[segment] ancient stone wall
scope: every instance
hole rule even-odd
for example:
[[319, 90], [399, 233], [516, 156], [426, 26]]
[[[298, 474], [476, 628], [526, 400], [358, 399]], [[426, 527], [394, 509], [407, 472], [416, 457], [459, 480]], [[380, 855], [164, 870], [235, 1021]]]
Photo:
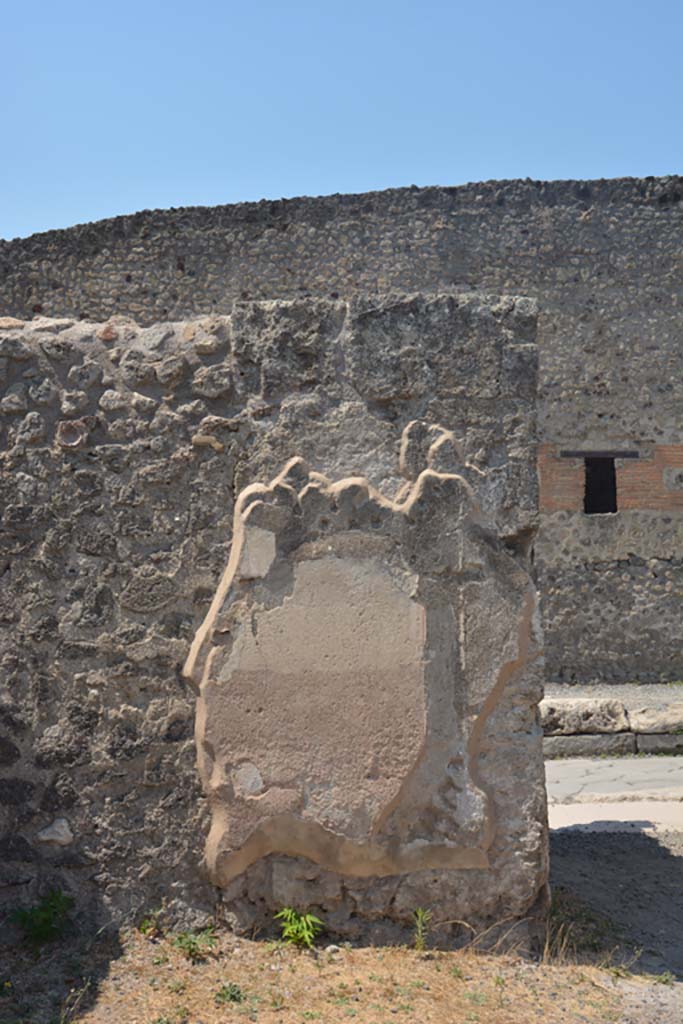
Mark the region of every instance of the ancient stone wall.
[[[683, 328], [683, 264], [679, 255], [683, 222], [683, 180], [674, 177], [584, 182], [491, 182], [454, 188], [401, 189], [372, 194], [142, 213], [0, 244], [0, 311], [23, 318], [42, 314], [100, 319], [121, 312], [146, 323], [229, 311], [234, 299], [318, 296], [332, 298], [393, 289], [472, 290], [529, 295], [539, 299], [540, 432], [549, 460], [560, 461], [559, 450], [639, 448], [649, 462], [621, 477], [622, 510], [607, 529], [595, 520], [581, 523], [582, 466], [574, 465], [574, 491], [565, 502], [563, 467], [554, 474], [560, 490], [549, 495], [538, 554], [548, 645], [548, 678], [554, 680], [670, 679], [682, 676], [680, 644], [671, 635], [667, 602], [682, 594], [681, 550], [664, 547], [682, 511], [674, 496], [683, 464], [680, 411], [683, 392], [679, 353]], [[574, 511], [572, 537], [582, 530], [587, 543], [578, 545], [558, 529], [555, 511]], [[627, 518], [636, 545], [615, 559], [610, 554]], [[573, 617], [580, 606], [592, 625], [588, 632]], [[653, 573], [640, 570], [655, 558]], [[659, 503], [652, 506], [653, 480]]]
[[[294, 453], [331, 478], [361, 475], [392, 499], [405, 482], [396, 469], [400, 434], [408, 421], [425, 419], [444, 426], [456, 435], [487, 519], [504, 542], [509, 560], [525, 567], [537, 524], [535, 304], [527, 299], [499, 299], [474, 294], [373, 299], [237, 302], [228, 315], [144, 327], [120, 317], [101, 324], [67, 319], [0, 320], [0, 371], [3, 376], [0, 424], [0, 893], [4, 905], [33, 901], [38, 886], [61, 885], [98, 921], [135, 915], [163, 902], [186, 923], [211, 910], [215, 892], [198, 871], [209, 823], [197, 775], [193, 724], [196, 695], [180, 671], [228, 559], [236, 494], [254, 480], [269, 480]], [[541, 664], [503, 695], [478, 737], [483, 777], [502, 780], [495, 793], [497, 822], [490, 855], [504, 866], [508, 887], [479, 908], [482, 921], [523, 911], [544, 868], [543, 794], [539, 728], [534, 706], [541, 692]], [[251, 906], [266, 883], [274, 903], [287, 904], [293, 872], [276, 857], [263, 862], [240, 899]], [[404, 922], [416, 904], [410, 886], [395, 900], [395, 879], [374, 906], [382, 921]], [[348, 926], [364, 893], [339, 887], [327, 890], [325, 909]], [[483, 881], [471, 869], [461, 890], [464, 909], [474, 907]], [[533, 766], [528, 788], [517, 784]]]
[[683, 598], [683, 494], [679, 480], [683, 463], [683, 444], [638, 446], [639, 458], [615, 459], [618, 515], [585, 515], [583, 511], [585, 478], [583, 460], [559, 455], [560, 445], [542, 445], [539, 460], [540, 504], [543, 522], [537, 541], [536, 554], [543, 597], [550, 679], [559, 682], [665, 682], [683, 679], [683, 651], [680, 641], [680, 609]]

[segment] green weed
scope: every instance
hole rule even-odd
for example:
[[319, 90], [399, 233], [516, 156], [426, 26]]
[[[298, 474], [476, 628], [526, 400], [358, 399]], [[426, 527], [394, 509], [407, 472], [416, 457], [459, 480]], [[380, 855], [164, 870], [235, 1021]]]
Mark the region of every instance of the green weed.
[[185, 1008], [180, 1008], [171, 1015], [164, 1015], [157, 1018], [151, 1024], [188, 1024], [190, 1018], [189, 1011]]
[[506, 986], [506, 982], [505, 978], [501, 975], [494, 975], [494, 983], [496, 987], [497, 991], [498, 999], [498, 1005], [502, 1008], [504, 1002], [504, 998], [503, 994]]
[[215, 946], [217, 941], [213, 926], [197, 931], [182, 932], [175, 936], [173, 943], [174, 947], [180, 950], [184, 956], [194, 964], [204, 962]]
[[223, 983], [220, 989], [215, 993], [214, 1001], [218, 1006], [227, 1004], [242, 1003], [245, 1001], [246, 997], [240, 986], [233, 982]]
[[141, 934], [150, 939], [163, 937], [164, 931], [161, 920], [163, 912], [163, 908], [158, 908], [153, 910], [139, 922], [138, 929]]
[[428, 909], [417, 907], [413, 914], [413, 918], [414, 924], [413, 929], [414, 949], [418, 952], [424, 952], [426, 948], [426, 942], [432, 918], [432, 912]]
[[40, 903], [30, 908], [17, 909], [12, 915], [12, 919], [23, 931], [25, 940], [31, 945], [39, 947], [58, 938], [63, 934], [68, 922], [68, 913], [74, 905], [74, 901], [72, 897], [65, 895], [60, 889], [53, 889]]
[[282, 939], [285, 943], [303, 948], [312, 949], [317, 935], [324, 931], [324, 923], [316, 916], [310, 913], [302, 914], [290, 907], [285, 907], [275, 914], [275, 918], [279, 923]]

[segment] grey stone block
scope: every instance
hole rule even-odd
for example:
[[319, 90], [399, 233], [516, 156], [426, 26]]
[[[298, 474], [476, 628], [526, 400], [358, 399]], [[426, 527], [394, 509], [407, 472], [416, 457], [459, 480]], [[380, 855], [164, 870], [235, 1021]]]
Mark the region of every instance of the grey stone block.
[[[457, 843], [491, 862], [484, 888], [467, 865], [460, 885], [446, 867], [419, 897], [407, 871], [400, 887], [357, 875], [348, 899], [338, 878], [304, 856], [296, 864], [275, 858], [267, 913], [312, 887], [336, 932], [352, 938], [369, 918], [382, 920], [392, 935], [410, 926], [414, 906], [441, 903], [457, 918], [476, 919], [478, 928], [494, 923], [489, 914], [527, 918], [545, 879], [547, 863], [541, 742], [534, 725], [542, 690], [540, 658], [522, 672], [505, 608], [529, 573], [526, 552], [537, 528], [534, 305], [530, 300], [447, 293], [382, 299], [237, 302], [228, 315], [146, 329], [120, 316], [108, 323], [0, 320], [9, 341], [0, 364], [7, 416], [0, 416], [0, 520], [12, 567], [0, 560], [0, 675], [17, 699], [0, 707], [1, 806], [21, 812], [21, 839], [0, 840], [0, 861], [52, 863], [54, 881], [100, 922], [129, 920], [159, 902], [169, 885], [169, 856], [174, 866], [169, 916], [177, 926], [194, 927], [214, 907], [215, 894], [197, 865], [210, 818], [198, 784], [195, 746], [190, 738], [195, 696], [177, 675], [226, 561], [236, 496], [254, 480], [266, 480], [296, 452], [310, 462], [314, 484], [303, 501], [322, 500], [308, 540], [321, 545], [361, 503], [371, 519], [339, 543], [369, 545], [368, 566], [401, 546], [384, 522], [413, 536], [417, 525], [387, 501], [362, 498], [374, 486], [393, 498], [400, 483], [399, 437], [427, 402], [440, 430], [410, 428], [404, 454], [435, 493], [431, 514], [420, 519], [434, 529], [409, 556], [426, 560], [425, 591], [413, 599], [438, 609], [440, 588], [463, 585], [462, 610], [473, 690], [485, 694], [496, 676], [484, 658], [500, 658], [513, 674], [492, 714], [443, 761], [434, 753], [434, 801], [418, 824], [410, 810], [397, 826], [411, 843], [411, 829], [439, 823], [446, 857]], [[324, 803], [331, 780], [357, 767], [362, 785], [345, 789], [355, 801], [385, 786], [390, 758], [416, 759], [416, 709], [402, 717], [392, 688], [405, 670], [400, 665], [387, 684], [391, 710], [367, 742], [385, 744], [358, 768], [358, 733], [353, 763], [324, 764], [313, 800]], [[335, 744], [349, 720], [349, 702], [324, 667], [322, 687], [313, 691], [316, 703], [300, 732], [315, 745], [324, 716]], [[475, 491], [489, 530], [484, 541], [473, 527], [471, 547], [449, 543], [455, 520], [441, 487]], [[231, 749], [232, 780], [253, 809], [289, 793], [270, 785], [269, 795], [251, 796], [268, 777], [251, 734], [245, 757]], [[262, 912], [270, 865], [255, 862], [235, 888], [237, 909], [252, 922]], [[276, 523], [305, 485], [304, 475], [259, 513]], [[456, 736], [439, 709], [457, 710], [450, 689], [430, 711], [429, 728]], [[347, 477], [367, 477], [366, 492], [355, 483], [329, 495], [321, 481]], [[440, 545], [458, 564], [428, 573]], [[98, 874], [95, 888], [73, 866], [82, 855]], [[495, 796], [495, 844], [486, 824], [487, 791]], [[454, 636], [446, 594], [443, 627], [434, 622], [434, 636]], [[255, 735], [273, 708], [264, 701], [253, 707]], [[241, 570], [256, 573], [262, 552], [256, 545]], [[466, 768], [472, 781], [462, 801], [456, 783]], [[507, 581], [493, 596], [482, 592], [505, 571]], [[530, 837], [519, 856], [520, 821]], [[351, 827], [365, 829], [367, 820], [350, 816]], [[342, 649], [337, 663], [347, 671], [347, 651]], [[0, 892], [0, 912], [14, 894]], [[424, 663], [432, 665], [432, 633]], [[528, 368], [520, 378], [515, 353]]]
[[636, 737], [630, 733], [620, 733], [618, 734], [560, 736], [544, 737], [543, 749], [545, 758], [616, 756], [636, 753]]
[[663, 734], [642, 735], [637, 735], [637, 746], [638, 752], [645, 753], [654, 753], [683, 754], [683, 734]]
[[683, 729], [683, 703], [678, 702], [664, 706], [643, 707], [636, 709], [629, 709], [628, 716], [631, 730], [636, 733], [646, 734], [667, 733], [675, 733]]
[[629, 725], [623, 702], [612, 699], [599, 699], [575, 698], [565, 699], [544, 700], [540, 705], [542, 726], [546, 736], [617, 733], [628, 731]]

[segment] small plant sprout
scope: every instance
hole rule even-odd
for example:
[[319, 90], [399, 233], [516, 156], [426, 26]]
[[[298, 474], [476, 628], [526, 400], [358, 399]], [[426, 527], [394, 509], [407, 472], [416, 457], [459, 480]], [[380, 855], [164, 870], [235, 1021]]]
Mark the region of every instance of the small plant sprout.
[[426, 948], [426, 942], [432, 918], [432, 911], [421, 907], [417, 907], [413, 914], [413, 925], [414, 949], [418, 952], [424, 952]]
[[270, 999], [271, 1007], [274, 1011], [279, 1012], [286, 1008], [286, 1001], [284, 996], [282, 993], [272, 990]]
[[149, 912], [149, 914], [142, 918], [138, 926], [139, 932], [148, 939], [156, 939], [162, 937], [164, 933], [161, 921], [163, 912], [163, 908], [157, 908]]
[[194, 964], [203, 962], [216, 945], [215, 929], [211, 926], [199, 931], [180, 932], [173, 940], [173, 945], [182, 952], [184, 956]]
[[26, 941], [31, 945], [39, 947], [60, 937], [66, 928], [69, 910], [75, 905], [72, 897], [65, 895], [60, 889], [53, 889], [39, 904], [27, 909], [18, 909], [12, 915], [12, 920], [23, 930]]
[[282, 938], [285, 943], [302, 948], [312, 949], [317, 935], [324, 931], [324, 923], [316, 916], [310, 913], [300, 913], [290, 907], [285, 907], [275, 914], [275, 920], [279, 922]]
[[498, 998], [499, 1006], [503, 1006], [503, 995], [506, 984], [505, 978], [501, 975], [494, 975], [494, 983], [496, 987]]
[[227, 982], [222, 985], [215, 994], [214, 999], [217, 1006], [244, 1002], [246, 997], [240, 986], [233, 982]]

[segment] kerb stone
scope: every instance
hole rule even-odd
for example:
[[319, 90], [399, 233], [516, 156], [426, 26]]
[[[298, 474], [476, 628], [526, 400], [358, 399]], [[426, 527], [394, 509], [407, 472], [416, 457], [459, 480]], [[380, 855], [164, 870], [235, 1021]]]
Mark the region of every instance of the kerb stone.
[[628, 731], [629, 723], [623, 703], [613, 699], [570, 698], [566, 699], [544, 699], [540, 706], [543, 729], [546, 736], [616, 733]]

